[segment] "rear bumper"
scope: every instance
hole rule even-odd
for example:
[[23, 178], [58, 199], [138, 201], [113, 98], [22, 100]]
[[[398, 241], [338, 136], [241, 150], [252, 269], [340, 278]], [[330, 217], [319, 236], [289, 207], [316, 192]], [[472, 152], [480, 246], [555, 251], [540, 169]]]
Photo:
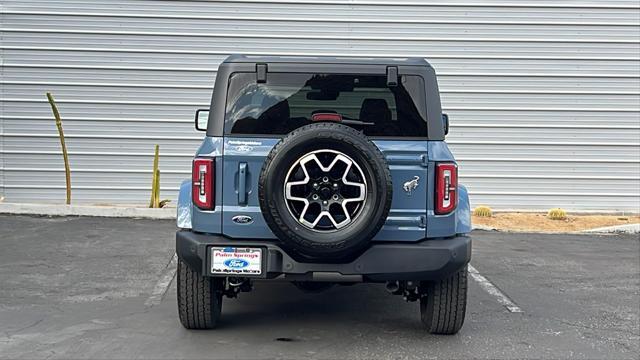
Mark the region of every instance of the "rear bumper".
[[181, 230], [176, 233], [176, 252], [179, 258], [195, 270], [206, 276], [210, 276], [209, 269], [208, 248], [212, 246], [226, 246], [259, 247], [264, 249], [265, 279], [283, 278], [292, 280], [381, 282], [392, 280], [432, 280], [445, 278], [459, 270], [469, 262], [471, 257], [471, 238], [467, 236], [460, 236], [444, 239], [430, 239], [415, 243], [388, 243], [374, 244], [356, 259], [348, 263], [310, 263], [298, 262], [291, 257], [273, 241], [230, 239], [220, 235], [201, 234], [186, 230]]

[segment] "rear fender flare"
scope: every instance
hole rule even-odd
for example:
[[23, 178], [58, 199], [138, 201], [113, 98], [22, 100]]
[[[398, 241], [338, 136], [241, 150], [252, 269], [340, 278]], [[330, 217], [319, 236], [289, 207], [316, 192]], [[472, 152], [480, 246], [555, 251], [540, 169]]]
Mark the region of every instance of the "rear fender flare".
[[176, 223], [178, 228], [185, 229], [192, 229], [192, 213], [191, 180], [185, 180], [181, 182], [177, 203], [177, 210]]
[[468, 193], [467, 188], [463, 185], [458, 185], [458, 204], [456, 210], [456, 234], [463, 234], [471, 232], [472, 228], [471, 219], [470, 205]]

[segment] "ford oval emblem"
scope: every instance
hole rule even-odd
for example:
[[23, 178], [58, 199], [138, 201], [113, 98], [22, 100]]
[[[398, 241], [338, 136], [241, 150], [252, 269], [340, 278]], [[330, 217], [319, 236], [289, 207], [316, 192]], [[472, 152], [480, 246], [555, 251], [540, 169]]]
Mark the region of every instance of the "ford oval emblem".
[[237, 215], [232, 218], [232, 221], [237, 224], [245, 225], [247, 224], [251, 224], [253, 221], [252, 217], [251, 217], [247, 215]]
[[229, 259], [225, 261], [224, 260], [224, 265], [230, 268], [237, 269], [241, 269], [247, 267], [249, 264], [246, 260], [234, 258], [235, 259]]
[[239, 145], [235, 148], [237, 152], [251, 152], [253, 149], [253, 147], [248, 145]]

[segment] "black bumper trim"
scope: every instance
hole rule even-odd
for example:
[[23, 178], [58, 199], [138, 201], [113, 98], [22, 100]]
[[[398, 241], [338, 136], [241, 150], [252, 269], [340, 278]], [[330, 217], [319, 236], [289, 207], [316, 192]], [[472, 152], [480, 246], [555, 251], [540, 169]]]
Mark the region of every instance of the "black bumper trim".
[[460, 236], [444, 239], [430, 239], [414, 243], [399, 242], [374, 244], [356, 259], [348, 263], [303, 263], [293, 259], [273, 241], [232, 239], [219, 235], [211, 235], [195, 233], [188, 230], [181, 230], [176, 233], [176, 251], [179, 258], [195, 270], [209, 277], [207, 250], [210, 246], [236, 246], [261, 247], [266, 250], [265, 256], [266, 264], [266, 278], [274, 278], [282, 275], [294, 277], [308, 276], [313, 279], [313, 273], [337, 273], [348, 276], [361, 275], [364, 281], [413, 280], [434, 280], [448, 277], [466, 265], [471, 259], [471, 238], [467, 236]]

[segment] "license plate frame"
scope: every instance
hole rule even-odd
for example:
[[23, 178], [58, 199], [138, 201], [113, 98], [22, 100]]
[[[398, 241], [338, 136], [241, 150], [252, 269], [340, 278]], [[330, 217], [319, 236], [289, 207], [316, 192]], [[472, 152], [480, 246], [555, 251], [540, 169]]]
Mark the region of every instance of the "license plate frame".
[[208, 251], [209, 255], [209, 267], [210, 275], [217, 276], [248, 277], [266, 277], [266, 262], [264, 249], [260, 247], [242, 246], [211, 246]]

